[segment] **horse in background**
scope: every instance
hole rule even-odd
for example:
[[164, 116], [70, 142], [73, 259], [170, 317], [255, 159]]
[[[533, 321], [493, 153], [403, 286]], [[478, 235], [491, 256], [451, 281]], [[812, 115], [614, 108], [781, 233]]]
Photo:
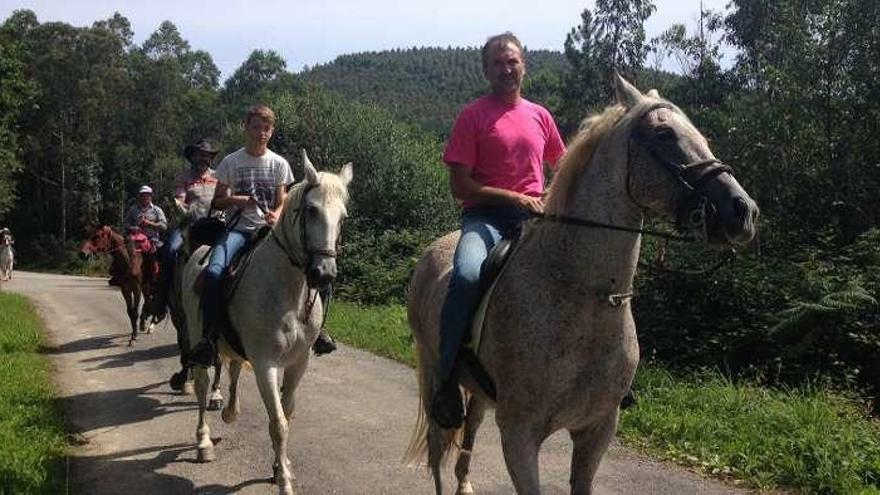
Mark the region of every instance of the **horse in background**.
[[0, 229], [0, 281], [8, 281], [12, 279], [12, 276], [14, 264], [14, 251], [13, 247], [14, 241], [11, 231], [7, 228]]
[[[348, 187], [352, 179], [352, 164], [344, 165], [339, 174], [317, 171], [303, 151], [305, 179], [290, 189], [278, 221], [250, 252], [245, 254], [235, 272], [231, 294], [224, 296], [228, 302], [221, 306], [227, 313], [230, 326], [237, 334], [243, 356], [236, 351], [223, 333], [217, 344], [221, 359], [229, 361], [228, 373], [230, 381], [228, 402], [220, 414], [225, 423], [234, 422], [240, 412], [237, 391], [238, 380], [243, 363], [249, 362], [253, 369], [260, 394], [269, 417], [269, 430], [274, 452], [274, 479], [282, 495], [292, 495], [293, 470], [287, 453], [289, 433], [294, 407], [295, 390], [309, 363], [310, 351], [323, 323], [324, 311], [318, 292], [337, 276], [336, 254], [343, 221], [347, 215]], [[199, 342], [202, 332], [202, 316], [199, 295], [196, 291], [200, 275], [207, 262], [207, 245], [193, 252], [183, 271], [180, 290], [191, 344]], [[214, 445], [205, 412], [208, 401], [208, 375], [205, 367], [194, 367], [195, 383], [199, 407], [197, 434], [197, 461], [206, 463], [215, 459]]]
[[[153, 287], [157, 276], [152, 266], [144, 266], [143, 247], [135, 240], [125, 238], [108, 226], [89, 227], [88, 238], [79, 249], [82, 257], [93, 255], [104, 254], [111, 256], [110, 277], [111, 285], [118, 285], [123, 296], [131, 327], [129, 347], [137, 340], [138, 331], [150, 334], [155, 324], [164, 317], [164, 312], [155, 311], [152, 301]], [[143, 306], [140, 305], [143, 297]]]
[[475, 438], [487, 408], [495, 407], [505, 462], [517, 494], [540, 494], [538, 455], [543, 441], [555, 431], [567, 429], [573, 442], [570, 483], [572, 494], [589, 494], [601, 460], [616, 431], [621, 401], [630, 387], [639, 359], [638, 341], [630, 306], [638, 257], [645, 213], [652, 212], [673, 221], [693, 238], [719, 245], [744, 244], [755, 236], [758, 207], [732, 175], [732, 169], [715, 158], [706, 140], [680, 109], [653, 91], [643, 94], [618, 75], [616, 82], [617, 104], [587, 120], [560, 163], [547, 197], [545, 215], [525, 223], [520, 240], [498, 278], [485, 312], [481, 343], [476, 352], [496, 388], [492, 397], [480, 387], [468, 365], [461, 368], [461, 384], [469, 393], [462, 429], [442, 429], [430, 415], [439, 343], [440, 316], [459, 232], [452, 233], [431, 244], [415, 268], [408, 297], [408, 318], [415, 340], [421, 408], [407, 458], [417, 462], [426, 454], [437, 494], [442, 494], [441, 461], [455, 446], [460, 449], [455, 469], [458, 485], [456, 493], [474, 493], [468, 476]]

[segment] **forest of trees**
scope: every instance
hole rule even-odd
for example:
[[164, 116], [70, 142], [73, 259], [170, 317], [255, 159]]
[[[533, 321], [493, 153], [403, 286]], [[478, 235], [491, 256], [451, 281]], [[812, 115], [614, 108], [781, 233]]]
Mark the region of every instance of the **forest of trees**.
[[[640, 271], [634, 307], [644, 355], [681, 368], [712, 366], [775, 384], [817, 378], [876, 397], [880, 382], [880, 315], [876, 300], [880, 283], [880, 194], [880, 26], [880, 3], [873, 0], [732, 0], [726, 12], [702, 12], [697, 26], [672, 25], [659, 37], [648, 39], [643, 24], [656, 8], [651, 0], [598, 0], [576, 20], [559, 52], [528, 51], [527, 96], [548, 106], [569, 138], [585, 115], [611, 103], [610, 74], [619, 70], [643, 90], [653, 88], [683, 108], [711, 142], [714, 153], [730, 165], [762, 209], [761, 237], [731, 265], [700, 277], [675, 269], [705, 265], [706, 253], [692, 253], [670, 243], [664, 265]], [[403, 301], [408, 273], [426, 242], [457, 223], [440, 157], [445, 136], [460, 105], [485, 90], [476, 48], [417, 48], [341, 56], [333, 62], [294, 74], [276, 52], [256, 50], [222, 85], [210, 54], [192, 49], [171, 21], [162, 23], [141, 45], [134, 44], [129, 22], [120, 14], [81, 29], [62, 23], [40, 23], [31, 11], [13, 13], [0, 28], [0, 223], [15, 228], [22, 260], [33, 265], [68, 266], [84, 225], [92, 221], [117, 223], [139, 184], [150, 183], [166, 198], [173, 175], [184, 165], [180, 153], [185, 143], [204, 135], [229, 151], [242, 143], [238, 122], [244, 107], [261, 100], [272, 105], [281, 117], [272, 148], [292, 158], [305, 146], [319, 165], [334, 167], [353, 160], [356, 174], [351, 226], [347, 226], [340, 292], [347, 299], [374, 304]], [[722, 60], [723, 43], [735, 49], [735, 60]], [[651, 261], [658, 245], [646, 239], [645, 258]], [[674, 74], [661, 69], [672, 63], [679, 68]]]

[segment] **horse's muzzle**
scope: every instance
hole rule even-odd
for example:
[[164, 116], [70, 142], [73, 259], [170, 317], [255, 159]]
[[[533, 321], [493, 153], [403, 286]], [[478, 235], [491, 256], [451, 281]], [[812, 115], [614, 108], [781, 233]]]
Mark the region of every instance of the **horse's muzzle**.
[[335, 258], [322, 256], [316, 256], [306, 272], [307, 284], [312, 288], [325, 288], [334, 281], [337, 275], [337, 267]]
[[748, 243], [755, 237], [757, 230], [757, 224], [760, 213], [758, 206], [749, 196], [737, 195], [727, 200], [716, 203], [715, 217], [708, 224], [707, 232], [709, 237], [709, 242], [724, 244], [736, 244], [740, 245]]

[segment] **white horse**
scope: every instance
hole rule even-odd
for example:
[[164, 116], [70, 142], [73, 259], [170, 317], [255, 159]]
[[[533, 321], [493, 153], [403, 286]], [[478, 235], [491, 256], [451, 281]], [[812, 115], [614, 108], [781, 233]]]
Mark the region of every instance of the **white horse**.
[[[336, 250], [343, 221], [347, 215], [348, 188], [353, 176], [351, 163], [344, 165], [338, 175], [317, 171], [303, 151], [305, 180], [292, 188], [287, 197], [281, 216], [271, 232], [256, 245], [249, 260], [237, 272], [234, 292], [226, 308], [232, 325], [239, 334], [246, 358], [236, 353], [223, 337], [219, 342], [220, 358], [230, 361], [228, 374], [230, 379], [228, 403], [220, 413], [224, 422], [232, 423], [239, 414], [237, 384], [242, 365], [246, 361], [252, 365], [260, 393], [269, 417], [269, 429], [275, 455], [274, 464], [275, 480], [282, 495], [292, 494], [293, 471], [287, 454], [288, 434], [294, 408], [294, 391], [308, 365], [311, 347], [322, 325], [324, 311], [316, 290], [334, 279], [337, 273]], [[199, 297], [193, 289], [204, 266], [206, 246], [191, 255], [182, 275], [183, 305], [192, 344], [200, 341], [202, 327]], [[195, 390], [200, 405], [197, 432], [197, 457], [201, 463], [216, 459], [205, 412], [208, 404], [209, 378], [206, 368], [195, 367]]]
[[591, 494], [593, 477], [617, 427], [619, 405], [630, 386], [640, 356], [630, 304], [645, 211], [652, 211], [698, 232], [700, 238], [721, 244], [744, 243], [754, 238], [758, 207], [733, 177], [731, 169], [715, 159], [705, 139], [679, 109], [652, 91], [645, 95], [618, 76], [617, 83], [618, 104], [588, 121], [570, 147], [549, 190], [545, 218], [527, 223], [521, 239], [500, 276], [487, 309], [479, 357], [497, 388], [494, 400], [481, 390], [467, 368], [463, 370], [462, 385], [471, 393], [461, 431], [444, 430], [431, 418], [430, 407], [438, 349], [440, 317], [458, 233], [449, 234], [432, 244], [416, 267], [410, 287], [408, 314], [416, 345], [421, 405], [417, 427], [407, 457], [418, 461], [426, 452], [438, 495], [442, 493], [439, 464], [461, 434], [461, 449], [456, 466], [457, 493], [473, 493], [468, 473], [475, 436], [487, 407], [496, 407], [495, 419], [500, 430], [504, 458], [517, 494], [540, 494], [538, 455], [542, 442], [556, 430], [568, 429], [574, 445], [570, 481], [572, 494]]
[[14, 252], [13, 247], [14, 241], [12, 236], [8, 229], [3, 229], [0, 233], [0, 280], [4, 281], [8, 281], [12, 279], [14, 260]]

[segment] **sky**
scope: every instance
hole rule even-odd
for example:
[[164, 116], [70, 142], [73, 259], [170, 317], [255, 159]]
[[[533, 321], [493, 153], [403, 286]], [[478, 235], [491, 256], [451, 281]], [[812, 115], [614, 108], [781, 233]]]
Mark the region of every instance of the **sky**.
[[[562, 50], [565, 35], [578, 24], [584, 7], [593, 8], [593, 1], [577, 0], [272, 0], [149, 0], [0, 0], [0, 18], [5, 19], [16, 9], [28, 9], [35, 12], [40, 23], [59, 21], [82, 27], [91, 25], [94, 21], [108, 18], [118, 11], [130, 21], [136, 43], [141, 44], [165, 19], [173, 22], [194, 50], [203, 50], [209, 52], [225, 79], [241, 64], [254, 49], [275, 50], [287, 61], [288, 70], [298, 72], [304, 67], [330, 62], [341, 54], [399, 48], [434, 46], [480, 46], [489, 35], [505, 31], [513, 31], [529, 49]], [[654, 0], [658, 10], [645, 23], [649, 38], [658, 35], [673, 23], [684, 23], [689, 29], [697, 26], [700, 0]], [[706, 9], [722, 11], [729, 0], [702, 0]], [[670, 60], [663, 66], [671, 70], [677, 69]]]

